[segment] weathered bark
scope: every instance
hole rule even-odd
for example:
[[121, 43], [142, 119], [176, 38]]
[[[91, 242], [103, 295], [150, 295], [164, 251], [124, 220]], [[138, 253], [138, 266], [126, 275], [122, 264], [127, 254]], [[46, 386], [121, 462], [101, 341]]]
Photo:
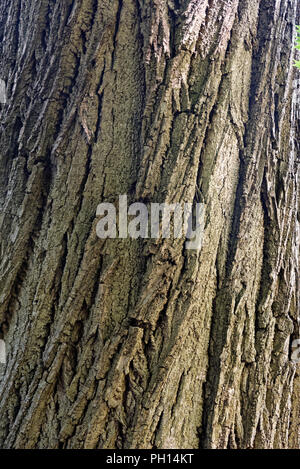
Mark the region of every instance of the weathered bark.
[[[101, 0], [2, 0], [0, 6], [1, 76], [7, 83], [8, 103], [1, 108], [0, 202], [1, 206], [0, 313], [1, 335], [7, 346], [7, 361], [0, 380], [0, 447], [9, 448], [300, 448], [299, 368], [291, 359], [291, 343], [299, 337], [299, 82], [294, 81], [298, 72], [292, 67], [294, 25], [300, 21], [298, 0]], [[127, 194], [131, 202], [189, 202], [200, 199], [206, 206], [205, 240], [200, 252], [185, 250], [185, 240], [98, 240], [96, 233], [96, 206], [103, 201], [117, 202], [120, 194]]]

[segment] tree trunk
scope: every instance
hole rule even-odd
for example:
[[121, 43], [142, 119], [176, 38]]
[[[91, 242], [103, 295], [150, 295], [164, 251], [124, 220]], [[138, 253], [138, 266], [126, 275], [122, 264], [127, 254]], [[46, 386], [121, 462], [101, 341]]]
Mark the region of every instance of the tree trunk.
[[[6, 345], [6, 364], [1, 365], [0, 396], [0, 448], [300, 448], [299, 366], [293, 358], [292, 343], [300, 338], [299, 323], [300, 295], [299, 280], [299, 79], [299, 72], [293, 67], [295, 23], [300, 22], [298, 0], [28, 0], [0, 1], [1, 77], [6, 83], [7, 102], [1, 105], [0, 208], [1, 243], [0, 276], [0, 337]], [[128, 194], [128, 202], [202, 202], [206, 206], [204, 239], [200, 252], [185, 249], [185, 239], [98, 239], [96, 208], [102, 201], [117, 204], [121, 194]]]

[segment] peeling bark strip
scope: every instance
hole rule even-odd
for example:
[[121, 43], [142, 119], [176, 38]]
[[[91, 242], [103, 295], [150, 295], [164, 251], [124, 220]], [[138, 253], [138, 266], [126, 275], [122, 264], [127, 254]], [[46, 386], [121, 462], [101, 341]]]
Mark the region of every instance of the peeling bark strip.
[[[300, 285], [299, 280], [299, 74], [293, 66], [294, 25], [300, 22], [298, 0], [108, 0], [2, 0], [0, 6], [0, 78], [6, 83], [7, 101], [1, 104], [0, 169], [0, 310], [1, 338], [6, 344], [6, 364], [0, 367], [0, 448], [300, 448], [299, 365], [291, 359], [293, 342], [299, 338]], [[120, 194], [128, 194], [128, 202], [180, 203], [196, 201], [206, 204], [204, 244], [200, 253], [183, 249], [185, 240], [98, 239], [96, 233], [96, 208], [101, 202], [116, 203]]]

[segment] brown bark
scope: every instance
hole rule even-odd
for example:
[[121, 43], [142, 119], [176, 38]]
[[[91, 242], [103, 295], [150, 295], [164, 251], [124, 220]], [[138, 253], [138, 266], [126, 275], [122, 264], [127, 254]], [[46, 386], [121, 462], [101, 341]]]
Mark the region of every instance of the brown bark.
[[[7, 361], [0, 374], [0, 447], [8, 448], [300, 448], [299, 366], [291, 360], [291, 343], [299, 336], [299, 78], [292, 65], [294, 26], [300, 20], [297, 0], [104, 0], [17, 0], [3, 0], [0, 5], [1, 73], [7, 84], [8, 103], [1, 107], [0, 204], [1, 209], [0, 308], [1, 336], [7, 347]], [[189, 202], [200, 199], [206, 206], [204, 245], [199, 253], [185, 250], [185, 240], [98, 240], [96, 209], [100, 202], [117, 202], [120, 194], [128, 194], [130, 202]]]

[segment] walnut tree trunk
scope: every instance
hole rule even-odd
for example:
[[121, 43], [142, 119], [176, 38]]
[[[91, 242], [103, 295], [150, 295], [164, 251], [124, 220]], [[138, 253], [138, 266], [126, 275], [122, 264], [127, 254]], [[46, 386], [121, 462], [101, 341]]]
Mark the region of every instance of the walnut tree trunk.
[[[299, 367], [291, 358], [293, 341], [299, 338], [300, 279], [299, 274], [299, 73], [293, 66], [295, 24], [299, 23], [299, 0], [0, 0], [0, 76], [7, 84], [7, 103], [1, 105], [0, 166], [0, 339], [5, 341], [7, 358], [0, 371], [0, 448], [299, 448], [300, 384]], [[204, 202], [206, 210], [204, 245], [199, 252], [185, 250], [185, 240], [98, 239], [96, 209], [101, 202], [116, 202], [121, 194], [128, 194], [129, 202]]]

